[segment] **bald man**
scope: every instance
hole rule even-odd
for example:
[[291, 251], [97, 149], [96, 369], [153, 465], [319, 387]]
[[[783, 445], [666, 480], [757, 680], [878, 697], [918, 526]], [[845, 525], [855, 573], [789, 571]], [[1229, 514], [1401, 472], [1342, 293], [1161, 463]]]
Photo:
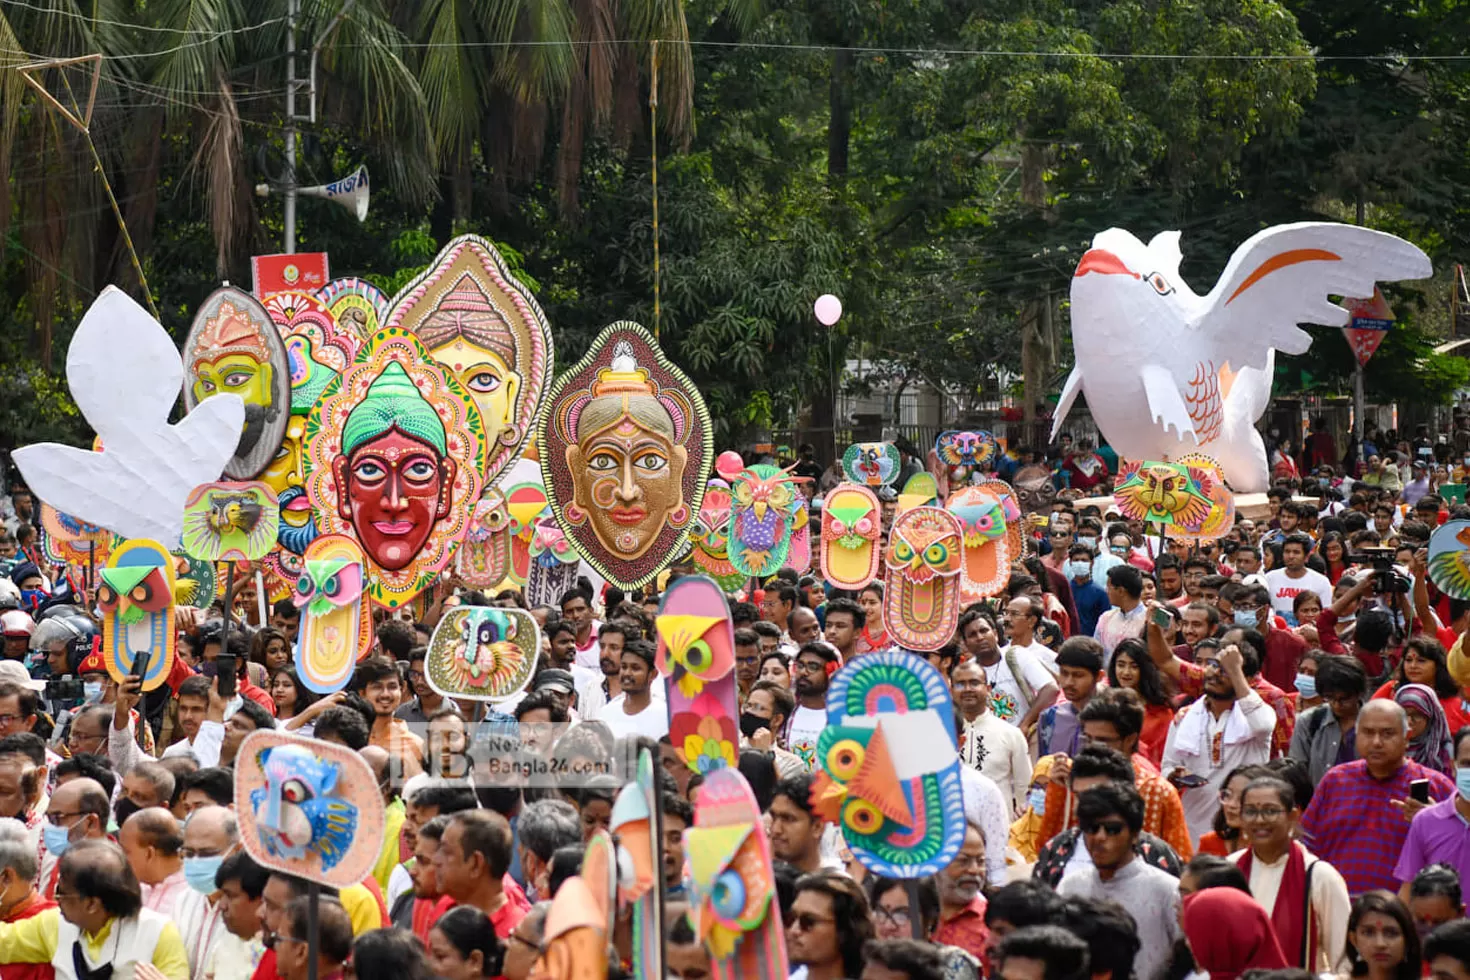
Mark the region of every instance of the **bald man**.
[[149, 807], [137, 811], [126, 820], [118, 834], [118, 840], [133, 872], [141, 884], [144, 907], [173, 917], [178, 903], [189, 891], [184, 875], [182, 851], [184, 839], [180, 824], [170, 811], [161, 807]]
[[224, 859], [240, 849], [237, 823], [233, 810], [217, 805], [208, 805], [195, 809], [185, 821], [183, 831], [183, 874], [188, 888], [178, 900], [174, 913], [188, 956], [192, 976], [199, 976], [215, 946], [227, 930], [219, 904], [215, 876]]
[[96, 780], [80, 776], [59, 785], [50, 797], [43, 832], [42, 882], [44, 895], [49, 901], [54, 898], [60, 859], [68, 848], [82, 840], [105, 840], [110, 812], [110, 800], [108, 794]]
[[788, 628], [790, 638], [798, 647], [820, 639], [820, 628], [817, 616], [811, 609], [802, 606], [798, 606], [791, 611], [788, 617]]
[[1392, 873], [1408, 834], [1409, 821], [1424, 805], [1410, 799], [1410, 785], [1419, 780], [1428, 781], [1430, 799], [1436, 803], [1455, 794], [1455, 784], [1443, 774], [1406, 757], [1408, 742], [1408, 719], [1403, 707], [1390, 699], [1370, 700], [1359, 712], [1355, 728], [1357, 760], [1331, 767], [1321, 780], [1300, 825], [1313, 853], [1341, 873], [1352, 896], [1376, 889], [1395, 890], [1400, 884]]

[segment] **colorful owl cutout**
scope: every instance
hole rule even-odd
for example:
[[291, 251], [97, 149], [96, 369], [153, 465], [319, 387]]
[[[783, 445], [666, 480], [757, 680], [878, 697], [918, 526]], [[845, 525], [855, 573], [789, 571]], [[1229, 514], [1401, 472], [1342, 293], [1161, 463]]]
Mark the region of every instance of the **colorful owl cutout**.
[[544, 486], [539, 481], [509, 485], [505, 488], [506, 504], [509, 520], [507, 531], [509, 538], [509, 578], [516, 584], [524, 587], [528, 582], [531, 564], [530, 548], [536, 525], [542, 521], [553, 517]]
[[1428, 549], [1428, 571], [1430, 580], [1439, 590], [1452, 598], [1462, 600], [1470, 599], [1470, 520], [1452, 520], [1436, 528], [1430, 538]]
[[881, 507], [873, 491], [862, 485], [843, 483], [827, 494], [822, 510], [821, 546], [820, 555], [823, 577], [837, 589], [859, 591], [871, 583], [878, 574], [880, 565]]
[[1023, 514], [1016, 489], [1003, 480], [992, 478], [978, 482], [974, 485], [995, 497], [1001, 502], [1003, 515], [1006, 522], [1008, 539], [1010, 546], [1010, 560], [1015, 561], [1025, 555], [1027, 538], [1024, 528]]
[[540, 648], [541, 634], [535, 619], [525, 610], [474, 606], [454, 608], [446, 612], [431, 637], [425, 665], [426, 680], [434, 690], [447, 697], [484, 701], [500, 701], [520, 693], [530, 681]]
[[176, 631], [174, 623], [175, 577], [173, 556], [159, 542], [133, 538], [115, 547], [101, 573], [96, 599], [102, 613], [102, 658], [110, 677], [119, 684], [130, 673], [136, 653], [148, 651], [150, 658], [141, 689], [146, 692], [154, 690], [166, 682], [174, 667], [176, 644]]
[[300, 611], [298, 671], [303, 683], [318, 695], [332, 693], [346, 686], [359, 659], [366, 656], [373, 643], [371, 608], [365, 594], [365, 560], [361, 548], [354, 540], [343, 535], [322, 535], [307, 547], [301, 574], [294, 584], [292, 602]]
[[1194, 472], [1198, 471], [1207, 474], [1207, 478], [1200, 481], [1202, 489], [1210, 501], [1210, 510], [1197, 527], [1189, 527], [1181, 524], [1167, 525], [1165, 530], [1168, 537], [1194, 544], [1217, 540], [1229, 532], [1234, 526], [1236, 513], [1233, 493], [1225, 485], [1223, 468], [1213, 457], [1200, 453], [1189, 453], [1174, 461]]
[[735, 570], [747, 577], [763, 577], [773, 574], [786, 563], [798, 510], [803, 509], [803, 500], [788, 471], [768, 464], [748, 466], [733, 477], [732, 504], [728, 536], [728, 555]]
[[622, 320], [604, 329], [583, 358], [553, 384], [537, 434], [543, 480], [555, 517], [583, 561], [616, 586], [629, 590], [649, 582], [684, 550], [700, 507], [714, 457], [712, 424], [701, 393], [683, 371], [666, 358], [655, 337], [638, 324]]
[[691, 555], [693, 562], [726, 592], [732, 592], [744, 585], [748, 577], [736, 569], [730, 561], [728, 548], [730, 515], [732, 504], [731, 488], [724, 480], [712, 479], [708, 483], [695, 528], [691, 533], [692, 550]]
[[920, 506], [940, 506], [938, 482], [932, 473], [920, 472], [910, 477], [898, 495], [897, 513], [902, 513]]
[[834, 675], [827, 694], [828, 722], [817, 742], [818, 771], [812, 785], [812, 810], [839, 826], [852, 853], [872, 874], [905, 879], [934, 875], [949, 865], [963, 845], [966, 827], [960, 764], [954, 741], [954, 717], [950, 693], [938, 671], [920, 656], [902, 652], [879, 652], [852, 660]]
[[553, 520], [542, 520], [535, 525], [528, 551], [530, 562], [525, 590], [526, 601], [530, 605], [558, 605], [560, 596], [576, 585], [581, 566], [579, 557], [561, 528]]
[[937, 650], [950, 640], [957, 626], [960, 606], [960, 577], [964, 563], [963, 527], [955, 516], [939, 508], [921, 507], [899, 515], [892, 526], [886, 559], [887, 573], [884, 603], [884, 620], [892, 637], [905, 649], [918, 651]]
[[706, 772], [736, 764], [739, 747], [733, 630], [724, 594], [716, 582], [703, 576], [685, 576], [672, 583], [663, 595], [656, 621], [656, 668], [666, 680], [666, 702], [670, 720], [670, 741], [680, 759], [695, 772]]
[[1125, 462], [1120, 468], [1114, 491], [1114, 502], [1124, 519], [1178, 526], [1196, 533], [1210, 515], [1213, 505], [1207, 490], [1212, 477], [1207, 470], [1178, 462]]
[[691, 877], [690, 912], [695, 933], [710, 952], [713, 980], [783, 980], [789, 971], [779, 906], [773, 901], [775, 885], [772, 855], [756, 799], [744, 777], [733, 767], [711, 772], [696, 794], [694, 826], [685, 831], [684, 846]]
[[812, 567], [812, 552], [810, 526], [810, 511], [804, 496], [798, 495], [798, 508], [792, 519], [792, 531], [787, 556], [783, 565], [795, 571], [800, 575], [805, 575]]
[[843, 469], [849, 481], [869, 487], [889, 486], [897, 481], [902, 466], [900, 454], [892, 443], [856, 443], [849, 446], [843, 455]]
[[510, 565], [510, 535], [508, 530], [510, 519], [504, 496], [498, 489], [492, 489], [477, 502], [465, 537], [455, 555], [455, 570], [462, 581], [471, 588], [484, 589], [496, 587], [507, 577]]
[[371, 873], [383, 846], [385, 827], [384, 805], [378, 783], [367, 763], [355, 752], [340, 745], [272, 730], [262, 730], [249, 734], [239, 748], [235, 772], [235, 805], [241, 841], [251, 858], [268, 869], [339, 888], [357, 884]]
[[660, 899], [662, 822], [652, 753], [645, 749], [639, 751], [634, 778], [623, 786], [615, 799], [608, 828], [616, 838], [620, 857], [617, 895], [619, 908], [632, 907], [632, 975], [635, 980], [664, 980], [663, 951], [663, 907]]
[[198, 486], [185, 501], [184, 516], [183, 551], [194, 558], [207, 561], [258, 561], [275, 545], [279, 526], [279, 511], [274, 492], [263, 482], [232, 483], [220, 482]]
[[963, 529], [964, 557], [960, 582], [961, 602], [966, 605], [997, 594], [1005, 588], [1009, 578], [1012, 558], [1010, 533], [1003, 502], [987, 490], [980, 487], [964, 487], [951, 493], [945, 509], [959, 520]]

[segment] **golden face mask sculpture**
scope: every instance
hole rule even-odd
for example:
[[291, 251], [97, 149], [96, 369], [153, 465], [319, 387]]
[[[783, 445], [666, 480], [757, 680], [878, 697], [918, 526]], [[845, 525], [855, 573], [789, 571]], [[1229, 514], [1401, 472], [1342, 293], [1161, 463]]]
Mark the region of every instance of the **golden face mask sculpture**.
[[400, 328], [380, 330], [341, 377], [333, 379], [310, 413], [306, 430], [308, 495], [321, 520], [323, 533], [352, 535], [361, 545], [367, 561], [370, 596], [378, 603], [395, 609], [423, 590], [449, 561], [480, 496], [485, 441], [478, 411], [455, 380], [431, 359], [415, 337]]
[[553, 512], [579, 554], [606, 579], [622, 588], [636, 588], [653, 579], [685, 545], [700, 508], [714, 454], [711, 423], [701, 395], [689, 379], [664, 356], [655, 339], [640, 325], [624, 320], [607, 327], [586, 355], [553, 385], [538, 435], [544, 483]]
[[235, 455], [225, 464], [224, 475], [237, 480], [252, 480], [267, 466], [281, 444], [289, 414], [290, 399], [289, 374], [285, 348], [267, 312], [253, 296], [228, 285], [212, 293], [199, 308], [184, 346], [185, 375], [183, 389], [186, 407], [192, 410], [198, 403], [223, 392], [239, 395], [245, 406], [245, 421]]
[[485, 435], [484, 484], [490, 486], [515, 461], [532, 430], [553, 363], [550, 329], [544, 314], [531, 293], [511, 275], [492, 243], [471, 234], [451, 240], [432, 265], [395, 296], [385, 325], [411, 331], [474, 402], [483, 421]]

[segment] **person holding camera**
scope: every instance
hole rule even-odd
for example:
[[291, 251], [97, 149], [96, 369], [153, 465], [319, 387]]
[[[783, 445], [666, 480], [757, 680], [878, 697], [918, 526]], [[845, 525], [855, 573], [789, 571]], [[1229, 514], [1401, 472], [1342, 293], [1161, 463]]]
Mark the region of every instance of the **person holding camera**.
[[[1339, 583], [1350, 582], [1350, 587], [1319, 617], [1318, 630], [1323, 651], [1330, 654], [1353, 656], [1362, 663], [1370, 678], [1378, 678], [1384, 675], [1387, 660], [1397, 659], [1393, 655], [1403, 638], [1404, 629], [1396, 628], [1394, 618], [1404, 625], [1411, 621], [1407, 591], [1394, 591], [1388, 596], [1399, 605], [1396, 617], [1383, 608], [1359, 608], [1364, 600], [1379, 592], [1384, 579], [1378, 572], [1359, 573], [1348, 573]], [[1351, 615], [1358, 608], [1351, 649], [1343, 643], [1336, 630], [1338, 618]], [[1389, 569], [1389, 575], [1398, 574]]]

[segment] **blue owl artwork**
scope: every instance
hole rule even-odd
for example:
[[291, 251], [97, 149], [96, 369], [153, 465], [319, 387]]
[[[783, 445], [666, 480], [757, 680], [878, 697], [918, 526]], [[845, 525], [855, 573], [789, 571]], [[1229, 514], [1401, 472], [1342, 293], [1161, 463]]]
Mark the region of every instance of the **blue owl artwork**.
[[371, 871], [382, 848], [385, 820], [379, 784], [365, 761], [343, 746], [264, 729], [248, 736], [239, 749], [234, 796], [241, 825], [241, 838], [250, 856], [263, 866], [338, 888], [357, 883]]

